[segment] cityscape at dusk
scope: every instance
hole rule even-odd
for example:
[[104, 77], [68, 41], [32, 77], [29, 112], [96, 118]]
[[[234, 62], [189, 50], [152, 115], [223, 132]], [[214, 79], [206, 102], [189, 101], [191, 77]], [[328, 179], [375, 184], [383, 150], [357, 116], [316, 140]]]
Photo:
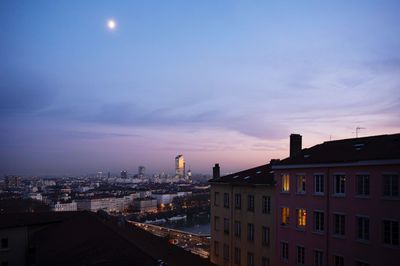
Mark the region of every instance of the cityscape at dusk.
[[0, 8], [0, 266], [41, 265], [226, 266], [400, 266], [400, 0], [277, 1], [180, 1], [129, 1], [1, 0]]
[[[355, 127], [361, 127], [360, 136], [399, 132], [400, 36], [399, 1], [337, 1], [330, 3], [311, 1], [298, 3], [274, 1], [239, 2], [221, 1], [156, 1], [151, 3], [135, 1], [81, 1], [77, 2], [29, 1], [5, 1], [0, 2], [1, 25], [0, 62], [1, 174], [40, 175], [74, 175], [108, 171], [118, 172], [126, 168], [133, 170], [139, 165], [146, 165], [151, 172], [173, 172], [173, 156], [184, 153], [194, 172], [209, 173], [210, 165], [219, 161], [224, 172], [232, 172], [287, 156], [287, 138], [292, 132], [302, 133], [306, 148], [326, 140], [355, 137]], [[107, 22], [114, 19], [115, 28], [109, 29]]]

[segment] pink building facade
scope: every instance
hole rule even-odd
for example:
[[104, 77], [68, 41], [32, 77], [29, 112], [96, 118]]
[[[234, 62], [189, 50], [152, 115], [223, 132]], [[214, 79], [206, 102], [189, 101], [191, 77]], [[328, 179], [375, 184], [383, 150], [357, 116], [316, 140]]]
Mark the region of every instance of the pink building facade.
[[400, 221], [400, 199], [399, 186], [400, 164], [400, 134], [326, 142], [307, 149], [301, 149], [301, 136], [297, 135], [293, 145], [291, 138], [291, 156], [272, 167], [277, 185], [275, 193], [276, 237], [277, 265], [295, 265], [336, 266], [353, 265], [357, 266], [400, 265], [399, 225]]

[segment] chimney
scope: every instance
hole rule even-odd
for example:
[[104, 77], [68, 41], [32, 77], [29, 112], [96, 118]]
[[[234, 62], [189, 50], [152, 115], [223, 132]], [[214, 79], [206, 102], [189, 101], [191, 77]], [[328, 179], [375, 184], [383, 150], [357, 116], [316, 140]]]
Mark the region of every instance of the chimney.
[[291, 134], [290, 137], [290, 157], [291, 157], [299, 153], [302, 149], [302, 136], [299, 134]]
[[213, 168], [213, 179], [216, 179], [220, 177], [220, 167], [218, 163], [217, 162]]

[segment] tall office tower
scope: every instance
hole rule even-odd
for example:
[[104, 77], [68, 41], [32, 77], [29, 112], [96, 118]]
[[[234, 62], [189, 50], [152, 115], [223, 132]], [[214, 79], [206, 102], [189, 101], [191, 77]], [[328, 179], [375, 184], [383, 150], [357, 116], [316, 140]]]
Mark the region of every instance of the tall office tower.
[[121, 171], [121, 178], [122, 178], [126, 179], [128, 176], [127, 172], [128, 171], [125, 170]]
[[109, 179], [111, 177], [111, 173], [109, 171], [107, 176], [108, 176]]
[[138, 177], [140, 178], [144, 178], [145, 176], [145, 168], [146, 170], [145, 166], [139, 166], [138, 169]]
[[179, 155], [175, 157], [175, 168], [176, 172], [175, 176], [179, 178], [184, 178], [185, 176], [185, 161], [183, 155]]

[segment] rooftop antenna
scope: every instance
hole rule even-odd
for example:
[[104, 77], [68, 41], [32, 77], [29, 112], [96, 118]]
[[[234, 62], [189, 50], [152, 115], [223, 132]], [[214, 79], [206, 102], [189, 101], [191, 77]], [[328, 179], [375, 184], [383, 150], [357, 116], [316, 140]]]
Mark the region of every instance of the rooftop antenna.
[[359, 132], [361, 129], [366, 129], [362, 127], [356, 127], [356, 132], [355, 130], [356, 136], [356, 138], [358, 138]]

